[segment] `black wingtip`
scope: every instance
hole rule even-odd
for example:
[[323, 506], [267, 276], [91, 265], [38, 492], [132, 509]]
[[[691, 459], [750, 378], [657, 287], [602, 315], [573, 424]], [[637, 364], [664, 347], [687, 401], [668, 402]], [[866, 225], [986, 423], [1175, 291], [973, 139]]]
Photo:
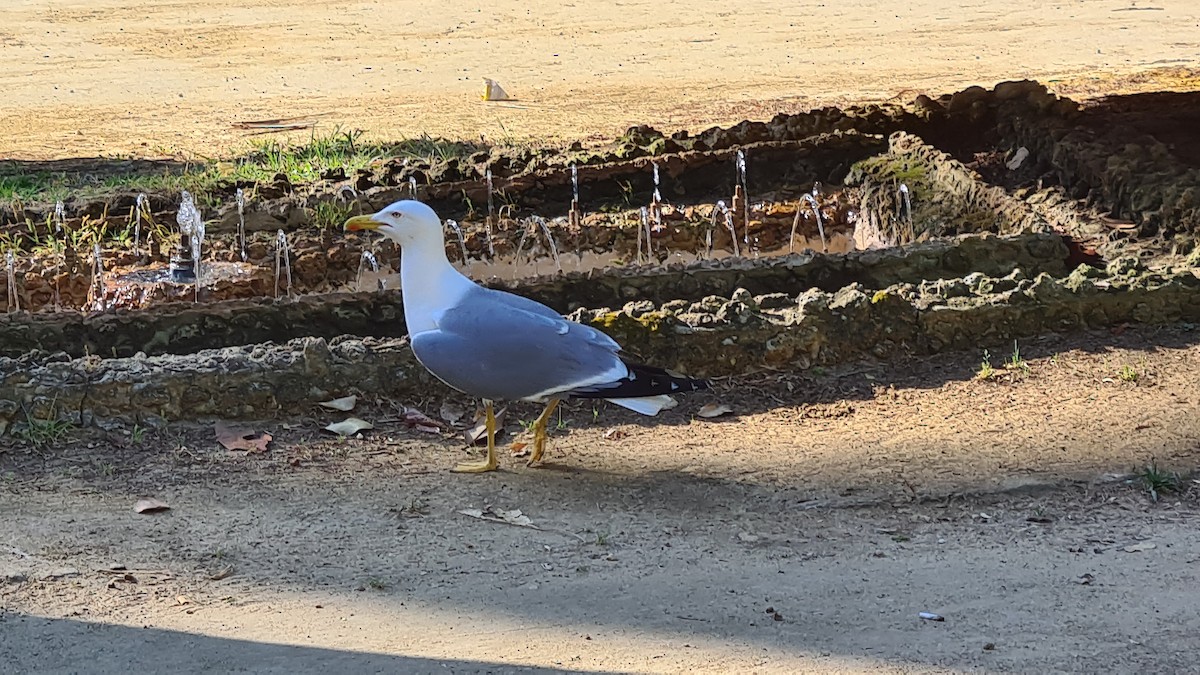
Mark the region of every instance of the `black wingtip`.
[[583, 391], [572, 392], [572, 396], [579, 398], [635, 398], [662, 395], [678, 394], [709, 389], [711, 384], [706, 380], [687, 377], [661, 368], [623, 360], [629, 369], [630, 376], [606, 387]]

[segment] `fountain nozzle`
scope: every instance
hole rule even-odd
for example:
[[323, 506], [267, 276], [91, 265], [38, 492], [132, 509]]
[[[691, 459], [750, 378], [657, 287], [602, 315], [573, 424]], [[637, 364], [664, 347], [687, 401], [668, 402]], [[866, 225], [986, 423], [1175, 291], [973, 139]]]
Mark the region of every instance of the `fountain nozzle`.
[[195, 281], [195, 262], [191, 254], [192, 250], [190, 236], [186, 233], [181, 233], [179, 241], [171, 255], [168, 268], [172, 282], [180, 283], [191, 283]]

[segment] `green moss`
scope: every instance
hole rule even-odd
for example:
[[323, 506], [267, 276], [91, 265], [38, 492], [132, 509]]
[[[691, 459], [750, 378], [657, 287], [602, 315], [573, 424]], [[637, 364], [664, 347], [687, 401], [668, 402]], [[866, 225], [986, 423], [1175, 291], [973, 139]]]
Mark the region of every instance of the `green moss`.
[[666, 138], [657, 138], [650, 142], [646, 147], [647, 153], [653, 156], [664, 154], [666, 151]]
[[899, 183], [906, 183], [912, 190], [916, 190], [917, 186], [924, 185], [928, 180], [927, 168], [924, 164], [917, 162], [910, 162], [908, 158], [892, 155], [878, 155], [857, 162], [851, 169], [852, 173], [870, 176], [877, 180], [884, 179], [891, 179]]
[[640, 335], [650, 335], [662, 333], [666, 325], [669, 315], [661, 311], [648, 312], [636, 317], [624, 312], [614, 311], [600, 314], [589, 321], [592, 326], [619, 340]]

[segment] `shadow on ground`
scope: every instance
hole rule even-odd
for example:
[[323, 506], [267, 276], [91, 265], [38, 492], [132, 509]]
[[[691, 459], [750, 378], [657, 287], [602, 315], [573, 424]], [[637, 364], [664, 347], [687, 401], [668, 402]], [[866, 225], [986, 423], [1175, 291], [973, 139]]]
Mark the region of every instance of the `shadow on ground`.
[[513, 673], [595, 673], [604, 671], [579, 671], [559, 667], [547, 668], [457, 659], [432, 659], [230, 639], [149, 627], [139, 628], [66, 619], [51, 619], [11, 613], [0, 615], [0, 629], [6, 638], [0, 644], [0, 670], [11, 673], [92, 673], [110, 675], [133, 672], [158, 673], [253, 673], [266, 675], [300, 673], [430, 673], [435, 672], [504, 674]]

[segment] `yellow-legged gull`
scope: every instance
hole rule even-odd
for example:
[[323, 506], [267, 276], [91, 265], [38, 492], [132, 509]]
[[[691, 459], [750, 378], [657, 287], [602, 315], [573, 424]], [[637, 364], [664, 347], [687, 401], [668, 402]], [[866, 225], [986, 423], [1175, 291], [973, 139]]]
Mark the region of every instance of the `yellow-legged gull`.
[[567, 398], [602, 398], [650, 417], [676, 404], [669, 394], [708, 388], [706, 381], [680, 376], [659, 368], [631, 362], [620, 356], [621, 345], [599, 330], [568, 320], [549, 307], [525, 297], [480, 286], [451, 266], [446, 256], [441, 220], [429, 206], [417, 201], [403, 199], [376, 213], [350, 218], [345, 224], [346, 231], [375, 230], [401, 246], [401, 286], [406, 324], [415, 356], [425, 368], [452, 388], [482, 398], [486, 411], [488, 447], [486, 460], [459, 464], [455, 471], [483, 472], [497, 469], [493, 401], [515, 400], [545, 403], [544, 410], [533, 425], [534, 445], [528, 464], [540, 462], [544, 451], [547, 422], [560, 400]]

